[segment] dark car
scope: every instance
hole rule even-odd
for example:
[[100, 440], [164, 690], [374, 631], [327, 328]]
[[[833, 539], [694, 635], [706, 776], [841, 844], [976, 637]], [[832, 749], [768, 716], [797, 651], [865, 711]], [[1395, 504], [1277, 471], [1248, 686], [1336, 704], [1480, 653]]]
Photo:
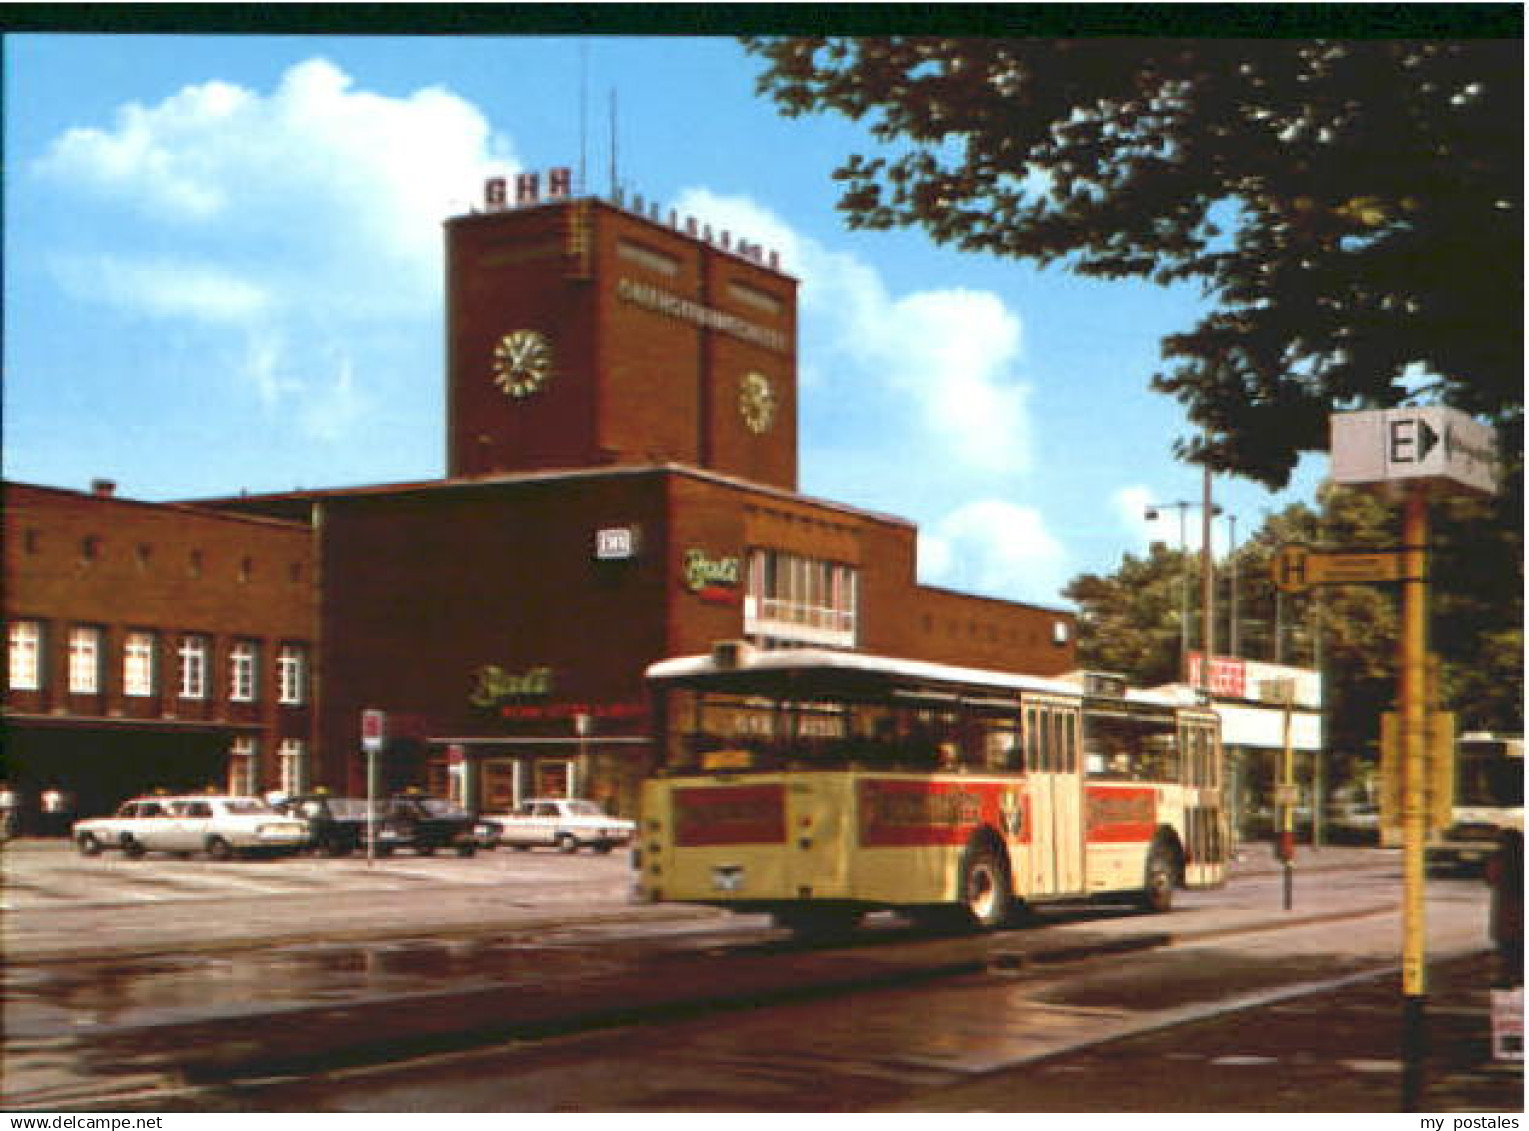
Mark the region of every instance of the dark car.
[[[367, 802], [364, 798], [338, 797], [325, 794], [292, 796], [281, 803], [280, 808], [289, 815], [303, 819], [308, 823], [310, 848], [331, 857], [345, 856], [365, 848], [368, 829]], [[394, 832], [389, 826], [386, 807], [379, 805], [375, 826], [379, 852], [394, 842]]]
[[478, 846], [476, 817], [466, 810], [442, 799], [426, 795], [406, 794], [392, 797], [387, 803], [385, 823], [392, 836], [390, 841], [379, 840], [378, 853], [384, 855], [396, 848], [411, 848], [420, 855], [429, 855], [440, 849], [453, 849], [461, 856], [473, 856]]

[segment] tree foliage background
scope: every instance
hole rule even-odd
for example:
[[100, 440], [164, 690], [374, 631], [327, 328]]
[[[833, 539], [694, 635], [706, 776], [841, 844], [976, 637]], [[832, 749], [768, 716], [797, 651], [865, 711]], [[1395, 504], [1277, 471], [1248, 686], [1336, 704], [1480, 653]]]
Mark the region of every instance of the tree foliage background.
[[[938, 243], [1095, 276], [1198, 286], [1208, 301], [1207, 314], [1162, 342], [1163, 370], [1143, 378], [1184, 405], [1189, 428], [1175, 446], [1181, 458], [1282, 488], [1302, 453], [1326, 450], [1332, 411], [1444, 402], [1495, 424], [1504, 458], [1504, 490], [1496, 499], [1446, 501], [1435, 505], [1433, 647], [1444, 657], [1444, 695], [1469, 727], [1522, 728], [1523, 618], [1523, 80], [1521, 12], [1515, 39], [1232, 39], [764, 38], [745, 41], [765, 65], [757, 84], [787, 115], [832, 112], [866, 123], [875, 151], [847, 154], [836, 172], [847, 222], [857, 228], [920, 227]], [[1319, 633], [1330, 680], [1332, 746], [1368, 744], [1394, 689], [1395, 594], [1371, 586], [1326, 591], [1317, 613], [1290, 599], [1279, 651], [1287, 661], [1307, 664]], [[1198, 564], [1158, 546], [1143, 559], [1127, 554], [1114, 576], [1079, 576], [1065, 593], [1082, 608], [1084, 661], [1149, 683], [1173, 677], [1178, 661], [1179, 578]], [[1352, 547], [1395, 545], [1398, 525], [1389, 509], [1366, 495], [1329, 489], [1318, 504], [1272, 515], [1240, 554], [1245, 656], [1274, 658], [1270, 554], [1284, 540]]]
[[921, 227], [940, 244], [1067, 267], [1081, 275], [1197, 284], [1214, 304], [1201, 321], [1166, 339], [1156, 387], [1184, 402], [1192, 427], [1179, 447], [1186, 457], [1278, 487], [1285, 484], [1300, 452], [1325, 449], [1330, 411], [1438, 399], [1506, 426], [1510, 448], [1522, 449], [1522, 41], [1030, 39], [896, 38], [746, 40], [766, 65], [757, 85], [788, 115], [831, 111], [866, 123], [879, 148], [842, 161], [840, 206], [853, 228]]
[[[1393, 707], [1400, 597], [1394, 585], [1355, 585], [1293, 595], [1278, 594], [1270, 575], [1270, 564], [1281, 546], [1290, 543], [1357, 549], [1395, 547], [1400, 522], [1395, 508], [1371, 494], [1331, 487], [1322, 490], [1317, 509], [1297, 504], [1271, 516], [1237, 549], [1235, 570], [1225, 557], [1217, 565], [1217, 640], [1230, 641], [1231, 589], [1235, 576], [1240, 657], [1321, 668], [1327, 681], [1329, 749], [1356, 754], [1374, 747], [1379, 713]], [[1430, 572], [1434, 597], [1431, 647], [1440, 658], [1441, 702], [1458, 715], [1461, 729], [1521, 731], [1523, 724], [1523, 585], [1521, 532], [1489, 523], [1491, 502], [1457, 497], [1436, 502]], [[1151, 685], [1179, 679], [1181, 584], [1189, 585], [1189, 647], [1197, 649], [1202, 638], [1200, 557], [1155, 544], [1144, 559], [1127, 553], [1113, 575], [1079, 575], [1064, 592], [1080, 609], [1079, 655], [1084, 667], [1126, 673], [1136, 682]]]

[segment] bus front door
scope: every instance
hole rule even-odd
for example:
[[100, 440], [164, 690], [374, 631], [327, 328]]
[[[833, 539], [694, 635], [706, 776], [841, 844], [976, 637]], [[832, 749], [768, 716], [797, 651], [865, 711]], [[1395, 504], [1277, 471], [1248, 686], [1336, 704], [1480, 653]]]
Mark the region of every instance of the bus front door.
[[1191, 721], [1181, 731], [1181, 743], [1186, 752], [1185, 829], [1186, 838], [1184, 883], [1187, 888], [1218, 887], [1226, 878], [1228, 844], [1226, 818], [1222, 804], [1223, 754], [1215, 726]]
[[1025, 710], [1024, 738], [1030, 801], [1030, 841], [1028, 886], [1029, 896], [1080, 895], [1084, 891], [1083, 814], [1083, 782], [1080, 766], [1078, 709], [1059, 704], [1029, 706]]

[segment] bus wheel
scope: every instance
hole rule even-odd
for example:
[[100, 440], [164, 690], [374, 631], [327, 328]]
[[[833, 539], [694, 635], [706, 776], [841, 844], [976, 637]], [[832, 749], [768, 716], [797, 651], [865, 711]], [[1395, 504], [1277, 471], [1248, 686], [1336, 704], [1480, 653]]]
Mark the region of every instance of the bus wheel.
[[1008, 866], [1002, 854], [990, 844], [979, 840], [969, 846], [962, 863], [960, 894], [961, 904], [972, 921], [982, 929], [992, 929], [1002, 925], [1008, 918], [1012, 909], [1013, 899]]
[[1148, 911], [1159, 913], [1171, 911], [1174, 890], [1177, 879], [1176, 857], [1174, 851], [1165, 841], [1159, 840], [1154, 843], [1149, 853], [1145, 868], [1144, 887], [1140, 897], [1141, 905]]

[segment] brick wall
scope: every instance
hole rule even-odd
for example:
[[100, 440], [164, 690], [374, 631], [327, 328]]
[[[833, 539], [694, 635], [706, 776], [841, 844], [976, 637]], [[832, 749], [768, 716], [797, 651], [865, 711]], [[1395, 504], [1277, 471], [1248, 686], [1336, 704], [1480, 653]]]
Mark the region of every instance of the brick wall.
[[[5, 711], [13, 725], [35, 720], [53, 730], [78, 730], [80, 745], [98, 741], [101, 728], [168, 733], [194, 729], [219, 736], [219, 750], [235, 732], [258, 738], [263, 782], [273, 784], [275, 748], [282, 737], [311, 741], [312, 685], [300, 707], [277, 704], [277, 654], [285, 643], [303, 648], [311, 664], [314, 655], [315, 571], [311, 533], [305, 525], [7, 482], [3, 491], [5, 621], [31, 621], [42, 625], [42, 674], [37, 690], [6, 689]], [[75, 626], [99, 629], [99, 691], [91, 695], [70, 691], [69, 636]], [[150, 695], [128, 695], [124, 685], [124, 647], [130, 633], [152, 634], [155, 677]], [[203, 698], [180, 695], [180, 640], [188, 634], [205, 640], [207, 685]], [[260, 671], [254, 701], [238, 703], [231, 698], [231, 652], [241, 640], [256, 645]]]

